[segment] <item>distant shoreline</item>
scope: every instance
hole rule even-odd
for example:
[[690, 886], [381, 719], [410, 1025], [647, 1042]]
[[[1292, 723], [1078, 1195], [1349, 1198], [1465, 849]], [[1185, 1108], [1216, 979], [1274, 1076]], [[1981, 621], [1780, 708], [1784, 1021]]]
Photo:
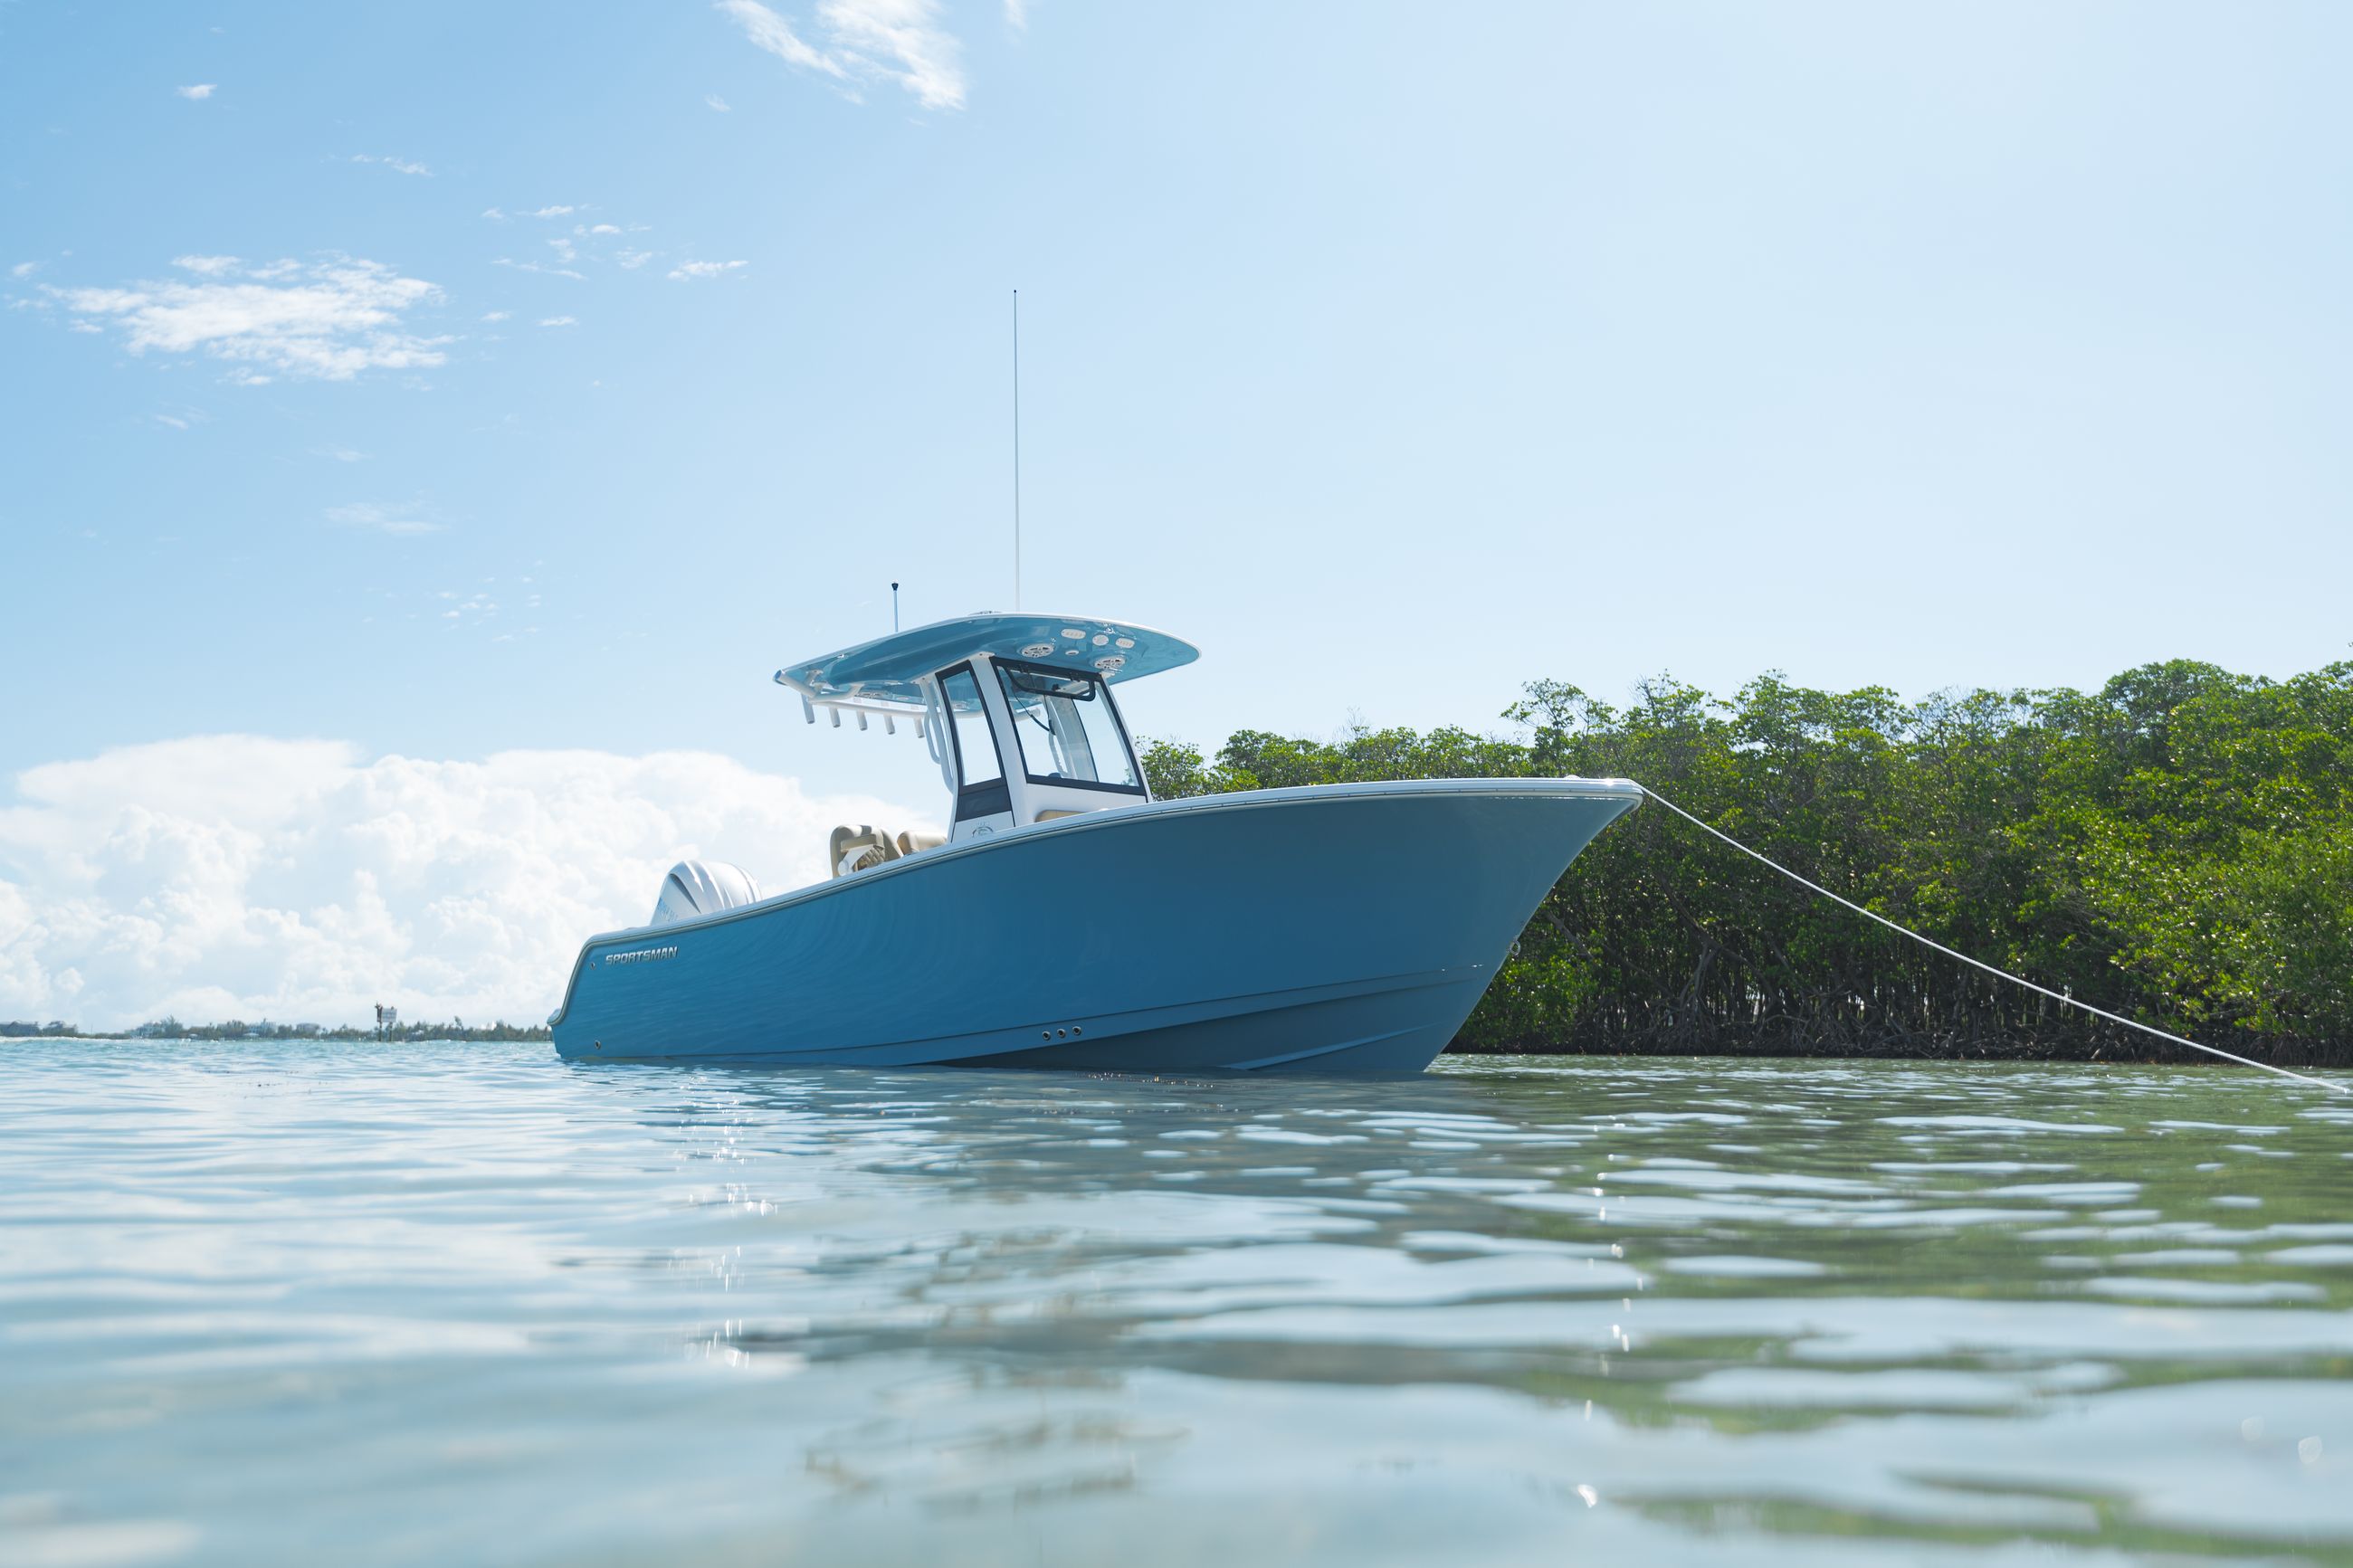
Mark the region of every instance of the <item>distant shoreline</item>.
[[470, 1026], [456, 1024], [397, 1026], [388, 1030], [341, 1026], [328, 1027], [309, 1025], [254, 1026], [239, 1025], [186, 1026], [166, 1029], [152, 1024], [131, 1030], [93, 1032], [58, 1024], [44, 1026], [0, 1025], [0, 1045], [41, 1040], [67, 1040], [165, 1044], [231, 1043], [304, 1044], [312, 1043], [465, 1043], [552, 1042], [552, 1032], [545, 1026], [522, 1026], [495, 1023], [491, 1026]]
[[160, 1047], [225, 1044], [280, 1046], [445, 1044], [552, 1043], [551, 1032], [543, 1028], [533, 1031], [517, 1030], [495, 1037], [486, 1032], [459, 1036], [421, 1033], [381, 1039], [371, 1032], [297, 1036], [153, 1036], [121, 1034], [68, 1033], [0, 1037], [0, 1053], [12, 1047], [63, 1042], [147, 1045]]
[[[2201, 1066], [2227, 1069], [2232, 1066], [2188, 1050], [2146, 1042], [2117, 1044], [2074, 1037], [2049, 1037], [2004, 1042], [1979, 1038], [1916, 1038], [1862, 1043], [1728, 1037], [1587, 1045], [1527, 1042], [1451, 1046], [1444, 1056], [1458, 1058], [1527, 1057], [1610, 1058], [1701, 1058], [1730, 1061], [1787, 1059], [1877, 1061]], [[210, 1045], [463, 1045], [498, 1043], [553, 1043], [548, 1028], [508, 1028], [502, 1034], [481, 1028], [459, 1035], [417, 1031], [382, 1039], [372, 1031], [341, 1031], [302, 1035], [154, 1035], [76, 1033], [0, 1036], [0, 1047], [51, 1042], [133, 1044], [170, 1047]], [[2271, 1065], [2302, 1068], [2353, 1068], [2353, 1045], [2317, 1041], [2242, 1052]]]

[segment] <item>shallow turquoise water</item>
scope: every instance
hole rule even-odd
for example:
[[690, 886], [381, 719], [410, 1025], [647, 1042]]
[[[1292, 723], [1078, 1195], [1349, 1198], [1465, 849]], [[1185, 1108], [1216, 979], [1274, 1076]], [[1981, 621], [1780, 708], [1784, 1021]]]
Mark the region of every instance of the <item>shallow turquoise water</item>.
[[2353, 1561], [2353, 1101], [2232, 1071], [1638, 1060], [1479, 1061], [1407, 1083], [1182, 1082], [1039, 1075], [561, 1067], [543, 1047], [38, 1044], [0, 1048], [0, 1562], [1264, 1563], [2264, 1560]]

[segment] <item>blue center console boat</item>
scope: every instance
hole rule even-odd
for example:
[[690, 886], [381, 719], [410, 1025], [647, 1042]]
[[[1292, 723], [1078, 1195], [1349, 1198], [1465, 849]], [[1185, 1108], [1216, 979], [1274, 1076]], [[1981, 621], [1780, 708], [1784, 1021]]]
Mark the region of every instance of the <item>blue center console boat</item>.
[[1641, 798], [1630, 781], [1514, 778], [1361, 783], [1153, 800], [1112, 690], [1116, 683], [1191, 663], [1198, 650], [1163, 632], [1100, 619], [983, 613], [894, 635], [779, 670], [807, 717], [912, 727], [931, 749], [954, 803], [945, 838], [843, 826], [831, 835], [829, 880], [767, 898], [735, 868], [685, 862], [669, 875], [650, 924], [587, 940], [550, 1026], [564, 1058], [883, 1065], [950, 1064], [1175, 1073], [1244, 1071], [1392, 1075], [1422, 1071], [1459, 1029], [1547, 890], [1597, 832]]

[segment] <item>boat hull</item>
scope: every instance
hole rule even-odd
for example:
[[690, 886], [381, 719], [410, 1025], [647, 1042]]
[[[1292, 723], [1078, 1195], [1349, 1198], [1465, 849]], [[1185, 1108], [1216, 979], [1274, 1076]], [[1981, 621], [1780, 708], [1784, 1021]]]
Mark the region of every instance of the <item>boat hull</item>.
[[1377, 784], [1241, 793], [1116, 808], [941, 849], [693, 922], [602, 935], [586, 944], [552, 1030], [559, 1055], [571, 1059], [664, 1059], [748, 1063], [955, 1064], [1159, 1073], [1268, 1071], [1385, 1075], [1420, 1072], [1458, 1031], [1546, 891], [1597, 832], [1639, 799], [1638, 786], [1613, 780], [1464, 780]]

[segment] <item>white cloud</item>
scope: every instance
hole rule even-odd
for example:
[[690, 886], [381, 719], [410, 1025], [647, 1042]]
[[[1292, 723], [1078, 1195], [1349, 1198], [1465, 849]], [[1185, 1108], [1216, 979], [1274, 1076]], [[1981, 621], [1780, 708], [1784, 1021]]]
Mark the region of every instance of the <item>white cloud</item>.
[[955, 37], [934, 25], [938, 8], [933, 0], [822, 0], [818, 12], [837, 43], [863, 68], [900, 84], [927, 109], [962, 109], [965, 100], [965, 84], [959, 62], [960, 47]]
[[687, 260], [668, 274], [669, 279], [675, 280], [688, 280], [719, 276], [748, 265], [746, 260], [738, 259], [721, 262]]
[[85, 323], [118, 328], [131, 353], [201, 353], [234, 363], [231, 380], [251, 384], [266, 383], [269, 371], [308, 379], [347, 380], [368, 369], [419, 369], [444, 363], [446, 337], [421, 337], [406, 331], [405, 312], [440, 301], [442, 291], [429, 282], [401, 276], [384, 263], [341, 257], [308, 263], [285, 260], [248, 268], [234, 258], [187, 256], [174, 263], [205, 281], [145, 281], [117, 288], [46, 289]]
[[[551, 252], [544, 261], [504, 256], [494, 258], [493, 265], [584, 280], [586, 275], [581, 268], [617, 258], [612, 246], [628, 236], [646, 231], [648, 226], [599, 221], [570, 223], [567, 232], [557, 232], [542, 240]], [[548, 218], [594, 211], [592, 206], [558, 205], [521, 215], [527, 217]], [[642, 264], [641, 259], [629, 259], [639, 254], [622, 247], [617, 254], [624, 268]], [[495, 209], [484, 216], [505, 216]]]
[[543, 328], [555, 328], [574, 326], [577, 324], [577, 319], [567, 314], [541, 320], [537, 324]]
[[818, 71], [843, 82], [890, 81], [914, 95], [926, 109], [962, 109], [965, 95], [958, 40], [938, 25], [936, 0], [819, 0], [816, 15], [828, 44], [823, 50], [805, 41], [781, 15], [755, 0], [717, 0], [715, 8], [735, 20], [752, 44], [801, 68]]
[[510, 319], [512, 312], [504, 310], [496, 310], [484, 313], [480, 319], [486, 322], [494, 322], [502, 321]]
[[209, 98], [216, 91], [216, 84], [197, 84], [175, 88], [176, 94], [186, 100], [200, 101]]
[[717, 0], [716, 8], [736, 21], [754, 46], [803, 68], [814, 69], [839, 79], [847, 74], [840, 65], [802, 40], [780, 15], [754, 0]]
[[37, 261], [26, 261], [15, 265], [10, 269], [11, 276], [19, 279], [29, 277], [39, 268], [40, 263]]
[[153, 416], [156, 421], [170, 427], [185, 431], [192, 427], [192, 423], [189, 419], [173, 415], [160, 413]]
[[389, 156], [375, 156], [356, 153], [350, 160], [356, 163], [384, 165], [404, 174], [432, 178], [432, 171], [423, 163]]
[[624, 248], [616, 253], [616, 259], [624, 269], [636, 269], [653, 258], [659, 253]]
[[1004, 0], [1004, 9], [1008, 25], [1018, 30], [1026, 30], [1029, 19], [1027, 0]]
[[725, 113], [731, 111], [731, 107], [719, 94], [705, 95], [704, 101], [709, 108], [717, 112]]
[[487, 209], [480, 215], [483, 218], [498, 221], [507, 221], [508, 216], [500, 207], [493, 206]]
[[770, 891], [822, 879], [824, 833], [839, 821], [923, 826], [914, 815], [867, 796], [809, 797], [795, 779], [757, 773], [727, 757], [702, 752], [507, 752], [474, 763], [363, 757], [347, 743], [227, 735], [145, 744], [31, 769], [16, 778], [16, 803], [0, 807], [0, 1017], [63, 1017], [92, 1026], [119, 1026], [173, 1012], [185, 1020], [363, 1021], [380, 1001], [412, 1017], [539, 1022], [557, 1002], [582, 938], [644, 921], [668, 866], [690, 856], [737, 860]]
[[493, 264], [527, 272], [550, 274], [585, 281], [586, 275], [575, 269], [543, 265], [533, 261], [519, 261], [510, 258], [494, 258]]
[[443, 531], [447, 526], [431, 516], [431, 510], [418, 502], [398, 505], [373, 502], [356, 502], [327, 509], [325, 517], [341, 526], [401, 536]]

